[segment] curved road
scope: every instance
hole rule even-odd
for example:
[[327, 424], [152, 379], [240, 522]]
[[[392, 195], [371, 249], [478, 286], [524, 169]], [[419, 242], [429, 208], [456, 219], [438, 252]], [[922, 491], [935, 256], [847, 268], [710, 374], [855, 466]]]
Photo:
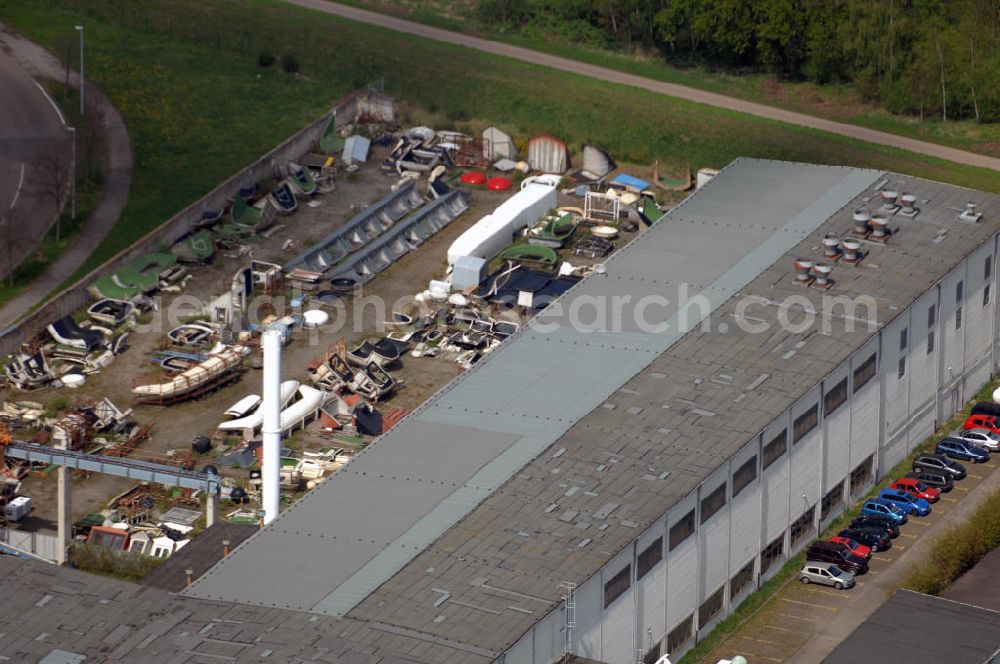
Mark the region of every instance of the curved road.
[[[118, 221], [127, 201], [131, 180], [132, 156], [130, 140], [123, 120], [109, 99], [97, 88], [86, 82], [86, 95], [89, 108], [97, 107], [102, 113], [101, 128], [106, 148], [102, 170], [102, 188], [95, 208], [85, 223], [79, 236], [25, 291], [0, 308], [0, 329], [13, 323], [55, 290], [86, 261]], [[57, 59], [36, 44], [9, 31], [0, 23], [0, 61], [13, 59], [33, 76], [61, 80], [64, 75], [64, 69]], [[70, 85], [79, 86], [79, 78], [74, 72], [70, 79]], [[4, 195], [0, 188], [0, 207]], [[1, 83], [0, 88], [6, 96], [6, 90]], [[3, 248], [0, 242], [0, 254]]]
[[524, 48], [433, 27], [340, 4], [327, 0], [283, 0], [288, 3], [353, 20], [456, 45], [614, 83], [627, 85], [682, 99], [810, 128], [886, 146], [903, 149], [958, 163], [1000, 171], [1000, 159], [906, 137], [790, 111], [779, 108], [742, 100], [677, 84], [659, 81]]
[[0, 132], [0, 278], [5, 277], [12, 268], [35, 249], [55, 220], [55, 203], [37, 190], [36, 181], [45, 176], [45, 170], [37, 160], [40, 154], [55, 152], [65, 154], [68, 163], [70, 152], [69, 135], [60, 112], [53, 102], [22, 66], [6, 53], [0, 52]]

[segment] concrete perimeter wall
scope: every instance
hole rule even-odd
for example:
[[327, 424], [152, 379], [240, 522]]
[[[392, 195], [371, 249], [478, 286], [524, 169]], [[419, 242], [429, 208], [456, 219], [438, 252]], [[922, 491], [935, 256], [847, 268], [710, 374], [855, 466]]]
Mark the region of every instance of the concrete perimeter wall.
[[[48, 324], [84, 306], [92, 299], [86, 289], [102, 274], [112, 273], [138, 256], [154, 251], [168, 250], [173, 243], [191, 230], [206, 210], [218, 210], [224, 208], [240, 188], [279, 175], [279, 168], [288, 161], [297, 159], [317, 144], [329, 118], [327, 112], [245, 168], [224, 181], [208, 193], [114, 256], [38, 309], [0, 333], [0, 356], [5, 356], [16, 351], [24, 343], [43, 333]], [[360, 116], [388, 121], [394, 120], [394, 102], [390, 97], [359, 90], [339, 100], [331, 109], [337, 113], [337, 127], [350, 123]]]

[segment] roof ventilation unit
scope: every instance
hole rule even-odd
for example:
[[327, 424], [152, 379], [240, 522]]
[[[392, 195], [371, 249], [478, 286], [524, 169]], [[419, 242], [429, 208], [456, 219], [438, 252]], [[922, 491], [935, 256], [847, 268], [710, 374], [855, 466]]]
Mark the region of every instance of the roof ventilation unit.
[[826, 235], [823, 240], [825, 258], [835, 261], [840, 259], [840, 240], [836, 235], [831, 233]]
[[859, 208], [854, 210], [852, 217], [853, 226], [850, 234], [854, 237], [863, 239], [868, 237], [870, 231], [869, 224], [871, 216], [865, 208]]
[[819, 289], [826, 290], [832, 287], [833, 282], [829, 277], [832, 270], [831, 266], [819, 263], [813, 266], [812, 271], [815, 279], [811, 286]]
[[870, 220], [871, 232], [868, 239], [874, 242], [881, 243], [885, 243], [889, 236], [889, 232], [887, 228], [888, 224], [888, 219], [885, 214], [878, 213], [871, 216]]
[[808, 285], [813, 281], [813, 277], [811, 271], [814, 265], [813, 262], [803, 259], [797, 259], [794, 263], [794, 268], [796, 272], [795, 281], [801, 285]]
[[960, 221], [968, 223], [978, 223], [981, 219], [982, 213], [977, 211], [977, 207], [975, 202], [971, 201], [967, 203], [965, 208], [958, 217]]
[[915, 207], [917, 198], [913, 193], [904, 193], [900, 198], [902, 208], [899, 214], [906, 217], [913, 218], [920, 211]]
[[860, 252], [861, 243], [856, 240], [847, 239], [842, 241], [843, 257], [843, 262], [854, 265], [853, 264], [858, 264], [863, 256]]
[[900, 195], [898, 191], [889, 189], [886, 189], [881, 191], [880, 195], [883, 202], [881, 209], [882, 212], [888, 215], [894, 214], [899, 208], [897, 204]]

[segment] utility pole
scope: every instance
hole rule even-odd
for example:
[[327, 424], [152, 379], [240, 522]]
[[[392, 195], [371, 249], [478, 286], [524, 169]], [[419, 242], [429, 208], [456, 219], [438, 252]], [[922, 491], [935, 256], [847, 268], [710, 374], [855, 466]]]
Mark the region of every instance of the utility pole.
[[79, 33], [80, 39], [80, 83], [79, 87], [80, 93], [80, 116], [84, 115], [84, 44], [84, 26], [80, 25], [76, 25], [75, 28]]

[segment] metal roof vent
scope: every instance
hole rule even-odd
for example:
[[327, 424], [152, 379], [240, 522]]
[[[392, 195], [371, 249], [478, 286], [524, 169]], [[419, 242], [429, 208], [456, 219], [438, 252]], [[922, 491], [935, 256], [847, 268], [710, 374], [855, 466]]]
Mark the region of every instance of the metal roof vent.
[[848, 239], [842, 240], [843, 256], [843, 261], [849, 264], [856, 264], [861, 261], [862, 255], [860, 252], [861, 243], [856, 240]]
[[834, 261], [839, 259], [840, 249], [839, 247], [840, 243], [840, 239], [834, 234], [830, 233], [825, 236], [823, 241], [824, 249], [824, 253], [827, 259], [834, 260]]
[[966, 205], [965, 210], [958, 216], [959, 220], [968, 223], [978, 223], [981, 219], [982, 213], [977, 211], [977, 207], [975, 202], [970, 201]]
[[899, 208], [897, 204], [900, 195], [898, 191], [889, 189], [886, 189], [881, 191], [880, 195], [883, 202], [881, 209], [882, 212], [890, 215], [895, 213]]
[[885, 243], [888, 238], [889, 234], [887, 227], [889, 222], [887, 216], [881, 213], [877, 213], [872, 215], [870, 220], [871, 232], [868, 239], [874, 242]]
[[819, 263], [812, 267], [812, 272], [815, 278], [812, 286], [823, 290], [827, 290], [832, 287], [833, 282], [829, 277], [832, 270], [831, 266]]
[[860, 238], [867, 238], [869, 231], [869, 224], [871, 217], [866, 208], [859, 208], [854, 210], [852, 216], [853, 226], [851, 232], [852, 236]]
[[813, 280], [813, 276], [811, 275], [811, 271], [814, 265], [813, 262], [803, 259], [797, 259], [794, 263], [794, 268], [796, 272], [795, 281], [801, 285], [809, 285]]
[[913, 193], [904, 193], [900, 198], [902, 208], [899, 214], [911, 218], [915, 217], [919, 210], [915, 207], [917, 198]]

